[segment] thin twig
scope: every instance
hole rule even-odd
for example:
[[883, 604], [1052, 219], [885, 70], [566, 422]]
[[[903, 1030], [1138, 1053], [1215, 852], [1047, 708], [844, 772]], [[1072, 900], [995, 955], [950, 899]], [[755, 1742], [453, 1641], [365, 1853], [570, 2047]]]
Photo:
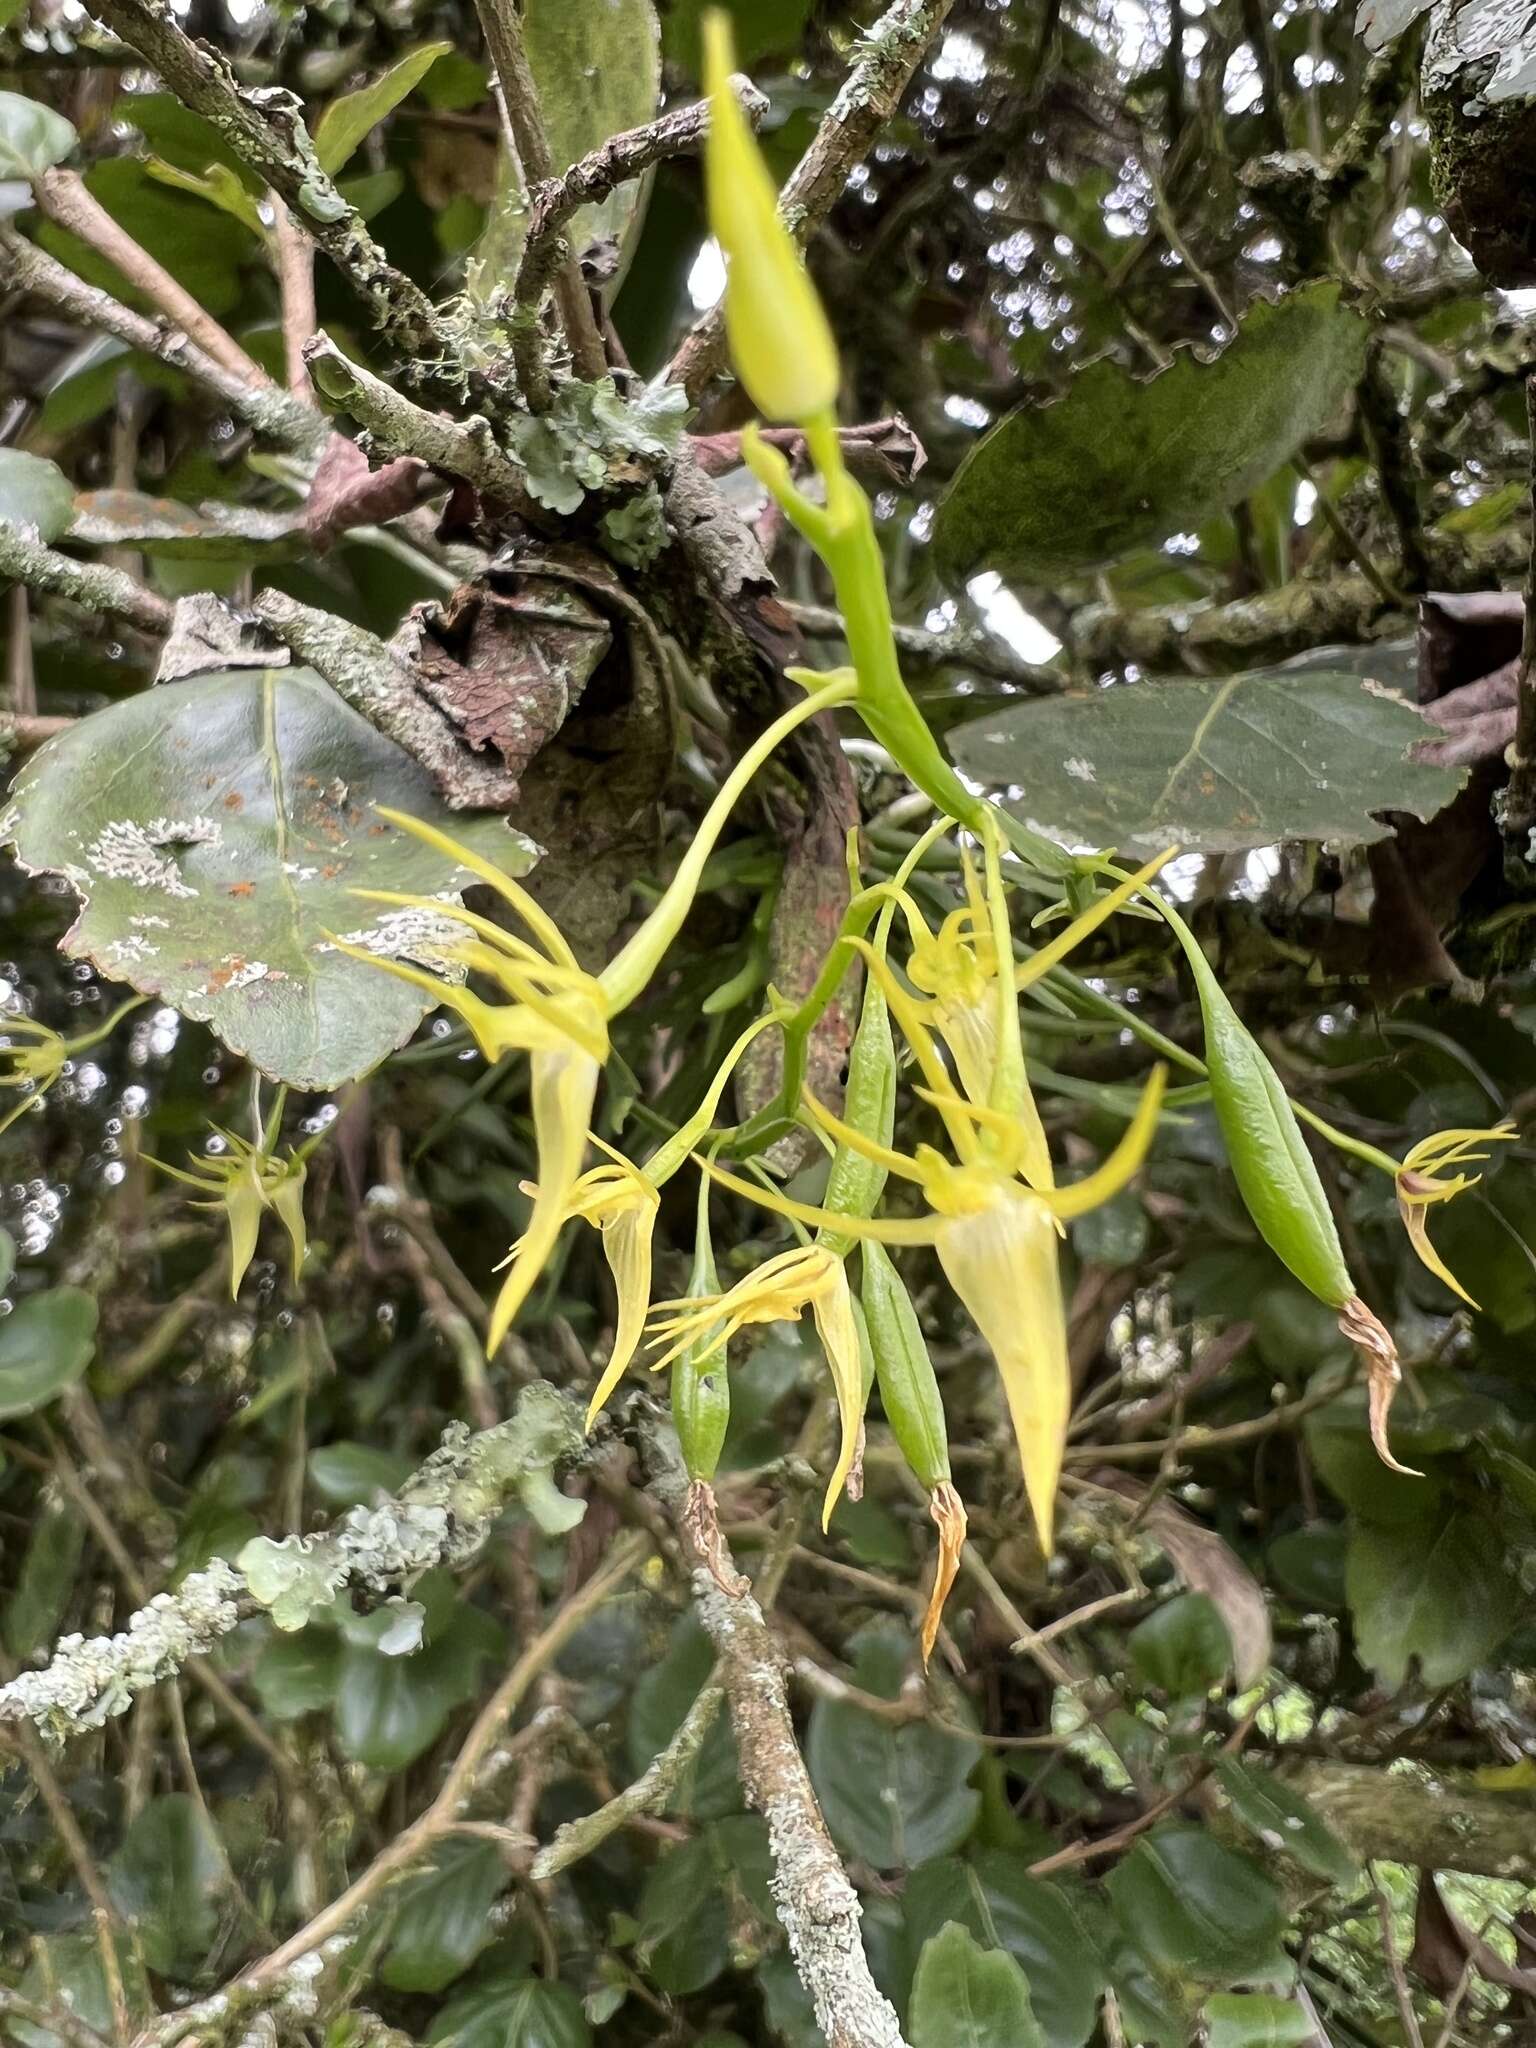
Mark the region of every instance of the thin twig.
[[563, 1604], [547, 1627], [528, 1644], [477, 1717], [437, 1795], [417, 1819], [395, 1836], [355, 1881], [278, 1948], [248, 1967], [230, 1987], [242, 1993], [260, 1989], [342, 1930], [383, 1887], [414, 1864], [462, 1819], [461, 1809], [486, 1758], [502, 1738], [505, 1727], [535, 1681], [594, 1612], [638, 1566], [649, 1547], [642, 1538], [632, 1536], [615, 1543], [605, 1566]]
[[73, 234], [114, 265], [133, 286], [151, 300], [201, 350], [246, 384], [258, 387], [270, 383], [265, 371], [170, 273], [122, 227], [90, 193], [79, 174], [65, 167], [44, 171], [34, 188], [41, 210], [52, 222]]
[[77, 276], [58, 261], [11, 232], [0, 229], [0, 286], [36, 296], [78, 325], [105, 332], [180, 371], [216, 395], [244, 425], [263, 438], [307, 456], [316, 453], [331, 431], [327, 422], [308, 406], [303, 406], [265, 377], [254, 384], [200, 349], [180, 329], [145, 317]]
[[1383, 1949], [1399, 2015], [1410, 2048], [1423, 2048], [1423, 2039], [1394, 1932], [1391, 1901], [1372, 1870], [1377, 1915], [1382, 1935]]
[[[504, 103], [531, 205], [539, 188], [555, 181], [555, 167], [544, 125], [538, 92], [525, 48], [521, 20], [514, 0], [475, 0]], [[603, 376], [608, 368], [606, 352], [579, 265], [559, 237], [559, 246], [551, 265], [556, 303], [578, 376], [591, 382]], [[531, 346], [517, 344], [518, 327], [513, 327], [519, 377], [527, 402], [536, 410], [547, 409], [550, 387], [531, 325], [524, 331]]]
[[101, 565], [80, 562], [50, 547], [21, 527], [0, 522], [0, 574], [26, 583], [31, 589], [69, 599], [92, 612], [118, 615], [149, 633], [159, 635], [170, 629], [172, 610], [170, 603], [120, 571]]
[[[906, 88], [949, 13], [954, 0], [894, 0], [859, 44], [859, 55], [807, 149], [779, 194], [779, 215], [801, 247], [808, 245], [842, 194], [849, 175], [899, 109]], [[697, 396], [724, 363], [724, 308], [717, 304], [692, 328], [668, 369], [668, 380], [682, 383], [691, 396]]]
[[593, 1812], [559, 1827], [552, 1841], [533, 1858], [529, 1874], [536, 1883], [549, 1880], [589, 1854], [621, 1827], [654, 1811], [665, 1802], [695, 1760], [715, 1720], [724, 1695], [720, 1686], [709, 1682], [700, 1691], [664, 1750], [659, 1753], [633, 1783]]
[[309, 375], [303, 349], [317, 330], [313, 254], [313, 246], [278, 193], [268, 192], [274, 219], [272, 242], [281, 303], [286, 378], [292, 395], [304, 402], [311, 402]]

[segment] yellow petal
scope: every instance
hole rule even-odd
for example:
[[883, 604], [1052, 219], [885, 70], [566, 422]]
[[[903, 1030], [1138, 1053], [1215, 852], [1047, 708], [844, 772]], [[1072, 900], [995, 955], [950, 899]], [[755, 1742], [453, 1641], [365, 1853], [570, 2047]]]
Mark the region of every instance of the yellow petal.
[[1049, 943], [1039, 949], [1015, 969], [1015, 987], [1021, 991], [1036, 982], [1105, 921], [1122, 907], [1178, 853], [1178, 847], [1171, 847], [1150, 861], [1114, 889], [1101, 896]]
[[296, 1285], [299, 1280], [307, 1246], [307, 1236], [303, 1204], [306, 1173], [301, 1164], [295, 1170], [287, 1171], [270, 1191], [268, 1199], [289, 1237], [292, 1254], [292, 1276]]
[[1010, 1190], [985, 1211], [944, 1221], [935, 1240], [939, 1258], [947, 1279], [991, 1349], [998, 1365], [1018, 1443], [1025, 1486], [1045, 1556], [1052, 1555], [1054, 1506], [1063, 1457], [1071, 1393], [1066, 1327], [1057, 1263], [1057, 1231], [1051, 1212], [1037, 1195]]
[[1398, 1204], [1400, 1216], [1414, 1252], [1426, 1268], [1457, 1296], [1476, 1311], [1480, 1306], [1450, 1270], [1431, 1242], [1428, 1231], [1428, 1210], [1423, 1203], [1404, 1199], [1400, 1193]]
[[384, 806], [375, 806], [378, 815], [416, 839], [442, 853], [479, 878], [501, 895], [514, 909], [553, 960], [574, 968], [579, 964], [555, 922], [517, 882], [489, 860], [437, 828], [406, 813]]
[[865, 1397], [864, 1374], [859, 1334], [845, 1268], [841, 1260], [832, 1260], [827, 1284], [811, 1298], [812, 1313], [828, 1363], [839, 1408], [841, 1435], [839, 1454], [825, 1494], [822, 1522], [825, 1531], [853, 1464], [858, 1447]]
[[261, 1212], [264, 1205], [262, 1194], [254, 1172], [242, 1172], [229, 1181], [223, 1199], [231, 1241], [231, 1297], [237, 1298], [241, 1284], [256, 1250]]
[[488, 1337], [488, 1352], [495, 1352], [536, 1282], [564, 1222], [572, 1189], [579, 1178], [600, 1066], [589, 1054], [568, 1042], [556, 1049], [535, 1050], [530, 1059], [530, 1094], [539, 1163], [538, 1189], [527, 1229], [493, 1310]]
[[700, 1158], [696, 1162], [712, 1179], [733, 1193], [812, 1228], [823, 1228], [888, 1245], [909, 1246], [934, 1243], [938, 1220], [932, 1217], [911, 1219], [859, 1218], [798, 1201], [768, 1187], [736, 1176], [712, 1161]]
[[735, 367], [754, 404], [769, 420], [800, 422], [835, 407], [840, 381], [837, 353], [829, 325], [799, 253], [778, 216], [776, 188], [729, 81], [733, 60], [729, 22], [723, 11], [711, 10], [703, 19], [705, 85], [712, 105], [705, 157], [709, 223], [729, 262], [725, 322]]
[[616, 1286], [618, 1309], [614, 1346], [587, 1410], [586, 1426], [589, 1430], [621, 1379], [638, 1348], [650, 1303], [653, 1229], [658, 1206], [652, 1200], [605, 1218], [600, 1226], [604, 1251]]
[[1114, 1150], [1096, 1170], [1066, 1187], [1057, 1189], [1044, 1197], [1056, 1217], [1065, 1221], [1082, 1215], [1111, 1198], [1133, 1178], [1144, 1161], [1155, 1133], [1166, 1084], [1166, 1068], [1160, 1064], [1152, 1070], [1132, 1119]]

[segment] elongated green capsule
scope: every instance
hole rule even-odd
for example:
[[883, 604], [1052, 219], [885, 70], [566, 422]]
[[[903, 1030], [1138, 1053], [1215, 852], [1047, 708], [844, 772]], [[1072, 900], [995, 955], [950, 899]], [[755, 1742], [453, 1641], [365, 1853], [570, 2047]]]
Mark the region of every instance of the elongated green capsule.
[[1328, 1305], [1340, 1310], [1356, 1295], [1324, 1189], [1281, 1081], [1260, 1045], [1242, 1023], [1183, 918], [1163, 907], [1189, 962], [1202, 1011], [1212, 1101], [1239, 1190], [1260, 1234], [1299, 1281]]
[[945, 1419], [938, 1382], [911, 1297], [884, 1246], [869, 1240], [863, 1245], [861, 1298], [882, 1404], [898, 1445], [916, 1477], [930, 1489], [951, 1479]]
[[[872, 975], [866, 981], [860, 1019], [850, 1051], [844, 1118], [849, 1127], [889, 1149], [894, 1133], [897, 1061], [886, 996]], [[873, 1215], [888, 1178], [888, 1169], [844, 1144], [837, 1147], [830, 1170], [823, 1206], [839, 1214], [863, 1218]], [[854, 1236], [823, 1228], [818, 1239], [838, 1256], [846, 1256], [855, 1241]]]
[[[679, 1354], [671, 1369], [670, 1391], [672, 1412], [687, 1475], [694, 1484], [711, 1482], [718, 1466], [730, 1418], [730, 1394], [727, 1367], [727, 1347], [714, 1330], [707, 1330]], [[691, 1297], [718, 1294], [719, 1283], [713, 1254], [708, 1212], [709, 1182], [700, 1177], [694, 1256], [687, 1290]]]

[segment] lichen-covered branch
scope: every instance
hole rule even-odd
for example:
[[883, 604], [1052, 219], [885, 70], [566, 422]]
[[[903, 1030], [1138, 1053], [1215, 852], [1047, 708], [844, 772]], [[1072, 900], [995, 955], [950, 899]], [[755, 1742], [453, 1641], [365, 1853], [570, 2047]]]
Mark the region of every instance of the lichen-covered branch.
[[[781, 191], [778, 210], [800, 245], [808, 245], [843, 191], [850, 171], [861, 161], [898, 110], [907, 86], [950, 11], [954, 0], [894, 0], [860, 43], [857, 60], [819, 125], [815, 136]], [[670, 366], [668, 375], [695, 397], [723, 365], [725, 339], [723, 307], [717, 304], [693, 327]]]
[[515, 1498], [546, 1531], [568, 1530], [582, 1517], [583, 1505], [557, 1491], [553, 1467], [579, 1450], [582, 1438], [576, 1407], [541, 1381], [522, 1389], [513, 1418], [477, 1435], [457, 1423], [399, 1493], [370, 1507], [353, 1508], [328, 1531], [277, 1541], [259, 1537], [244, 1547], [236, 1566], [217, 1558], [173, 1592], [157, 1595], [114, 1637], [62, 1638], [48, 1666], [0, 1686], [0, 1721], [25, 1719], [56, 1741], [124, 1712], [138, 1693], [172, 1675], [231, 1631], [244, 1613], [265, 1608], [279, 1629], [294, 1631], [345, 1588], [383, 1594], [438, 1565], [464, 1565], [479, 1552], [497, 1518]]
[[[559, 177], [537, 184], [530, 196], [528, 225], [512, 292], [513, 303], [520, 307], [536, 307], [565, 252], [563, 230], [581, 207], [600, 201], [619, 186], [638, 177], [664, 159], [697, 150], [708, 131], [709, 103], [700, 101], [669, 112], [649, 124], [613, 135]], [[756, 125], [768, 108], [767, 98], [744, 75], [735, 74], [729, 82], [749, 119]]]
[[177, 328], [135, 312], [108, 293], [90, 285], [52, 257], [12, 232], [0, 230], [0, 283], [6, 290], [32, 294], [80, 326], [109, 334], [194, 379], [219, 398], [240, 421], [260, 437], [305, 456], [317, 454], [331, 430], [323, 416], [266, 379], [255, 385], [223, 366]]
[[158, 634], [169, 629], [172, 612], [170, 603], [116, 568], [78, 561], [40, 541], [34, 532], [0, 520], [0, 576], [24, 583], [31, 589], [69, 599], [95, 612], [121, 617], [149, 633]]
[[1286, 1772], [1287, 1784], [1302, 1794], [1361, 1860], [1384, 1859], [1428, 1870], [1449, 1870], [1536, 1884], [1536, 1805], [1528, 1796], [1481, 1789], [1470, 1774], [1411, 1764], [1396, 1769], [1310, 1758]]
[[690, 1568], [695, 1610], [713, 1645], [738, 1752], [743, 1790], [767, 1823], [773, 1871], [770, 1886], [796, 1971], [812, 2000], [828, 2048], [906, 2048], [897, 2015], [871, 1976], [860, 1933], [861, 1906], [832, 1841], [796, 1739], [785, 1686], [784, 1660], [753, 1593], [725, 1593], [713, 1571], [735, 1571], [723, 1535], [707, 1556], [687, 1509], [688, 1487], [675, 1450], [666, 1438], [648, 1432], [647, 1450], [652, 1489], [668, 1509]]
[[408, 355], [452, 361], [452, 348], [430, 301], [417, 285], [391, 264], [355, 209], [347, 203], [319, 164], [296, 97], [281, 87], [246, 90], [223, 53], [185, 34], [167, 0], [94, 0], [92, 11], [154, 68], [171, 92], [211, 123], [225, 143], [289, 204], [296, 219], [368, 304], [376, 325]]
[[360, 714], [409, 753], [432, 775], [447, 804], [455, 808], [506, 809], [517, 797], [517, 782], [497, 757], [479, 758], [467, 747], [445, 715], [420, 690], [409, 665], [382, 640], [337, 614], [303, 604], [270, 588], [258, 594], [253, 607], [258, 619], [301, 660], [316, 670]]
[[388, 453], [414, 457], [446, 475], [461, 477], [490, 497], [514, 507], [526, 501], [522, 471], [496, 443], [489, 422], [477, 414], [461, 422], [422, 407], [347, 357], [323, 331], [303, 351], [317, 390], [332, 403], [344, 409]]

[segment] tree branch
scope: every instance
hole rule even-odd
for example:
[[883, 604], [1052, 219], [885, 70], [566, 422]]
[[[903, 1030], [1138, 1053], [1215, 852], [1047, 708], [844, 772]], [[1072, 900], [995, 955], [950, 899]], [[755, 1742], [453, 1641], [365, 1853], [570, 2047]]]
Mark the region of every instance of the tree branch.
[[93, 0], [93, 11], [157, 72], [171, 92], [211, 123], [231, 149], [287, 202], [304, 231], [326, 252], [370, 308], [376, 325], [409, 356], [453, 362], [455, 347], [428, 298], [412, 280], [392, 266], [355, 209], [349, 206], [318, 162], [296, 98], [283, 88], [244, 89], [224, 53], [185, 35], [166, 0]]
[[[843, 191], [848, 176], [898, 110], [907, 86], [948, 15], [954, 0], [894, 0], [861, 43], [857, 59], [804, 154], [780, 193], [779, 214], [801, 247], [808, 245]], [[691, 330], [668, 369], [669, 381], [679, 382], [695, 398], [724, 364], [724, 306], [716, 304]]]
[[[537, 88], [528, 60], [516, 0], [476, 0], [476, 7], [500, 86], [531, 204], [538, 189], [555, 180], [555, 168], [543, 122]], [[607, 373], [607, 354], [580, 269], [556, 230], [557, 240], [549, 259], [557, 305], [578, 377], [593, 382]], [[525, 399], [533, 410], [547, 410], [550, 390], [533, 322], [513, 325], [514, 350]]]
[[91, 286], [52, 257], [8, 230], [0, 230], [0, 286], [34, 295], [75, 323], [106, 333], [186, 374], [218, 397], [238, 419], [260, 437], [307, 456], [317, 453], [332, 431], [323, 417], [264, 378], [254, 384], [205, 352], [181, 330], [136, 313], [108, 293]]
[[666, 1506], [691, 1569], [695, 1609], [713, 1644], [737, 1746], [744, 1791], [767, 1822], [774, 1873], [770, 1885], [797, 1973], [810, 1996], [828, 2048], [905, 2048], [897, 2016], [871, 1977], [860, 1934], [861, 1907], [832, 1842], [796, 1739], [784, 1682], [784, 1661], [755, 1596], [722, 1592], [711, 1566], [729, 1575], [735, 1569], [723, 1536], [710, 1557], [686, 1511], [688, 1488], [675, 1449], [668, 1437], [647, 1429], [644, 1441], [653, 1491]]
[[1483, 1790], [1469, 1772], [1389, 1771], [1385, 1768], [1323, 1759], [1307, 1759], [1285, 1770], [1286, 1782], [1307, 1799], [1361, 1860], [1385, 1859], [1429, 1870], [1445, 1869], [1536, 1884], [1536, 1808], [1527, 1796]]
[[32, 532], [0, 520], [0, 574], [27, 584], [30, 588], [68, 599], [94, 612], [119, 616], [154, 635], [170, 629], [172, 605], [118, 569], [78, 561], [42, 543]]
[[[567, 251], [563, 238], [565, 226], [582, 206], [593, 204], [664, 159], [697, 150], [708, 132], [709, 102], [701, 101], [672, 111], [649, 124], [614, 135], [559, 177], [539, 183], [530, 193], [527, 230], [511, 296], [516, 307], [535, 308]], [[767, 98], [743, 75], [737, 74], [729, 81], [746, 115], [756, 126], [768, 108]]]

